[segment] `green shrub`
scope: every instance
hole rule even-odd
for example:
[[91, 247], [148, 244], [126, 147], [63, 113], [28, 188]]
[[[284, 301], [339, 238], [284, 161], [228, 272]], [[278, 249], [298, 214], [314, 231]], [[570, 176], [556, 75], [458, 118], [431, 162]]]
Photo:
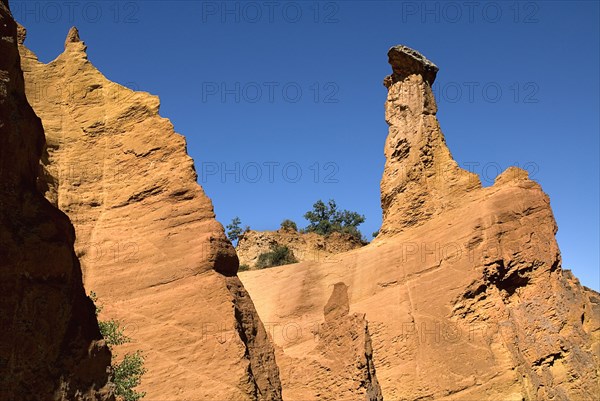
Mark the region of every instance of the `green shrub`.
[[141, 393], [134, 390], [141, 382], [141, 378], [146, 371], [144, 367], [144, 358], [140, 351], [137, 351], [132, 354], [126, 354], [121, 363], [113, 365], [113, 372], [114, 382], [116, 386], [116, 394], [121, 396], [126, 401], [136, 401], [145, 396], [145, 393]]
[[380, 231], [378, 230], [372, 233], [372, 237], [375, 238], [378, 236]]
[[297, 263], [298, 261], [292, 251], [287, 246], [277, 245], [273, 245], [270, 252], [262, 253], [259, 257], [257, 262], [256, 267], [260, 269], [271, 267], [284, 265], [293, 263]]
[[334, 232], [344, 233], [349, 234], [362, 241], [362, 235], [357, 227], [365, 221], [365, 216], [353, 211], [345, 210], [338, 210], [336, 203], [332, 198], [326, 205], [323, 201], [319, 200], [313, 205], [313, 209], [304, 215], [305, 219], [309, 221], [309, 225], [305, 228], [304, 232], [314, 232], [323, 235], [328, 235]]
[[298, 231], [298, 229], [296, 224], [294, 221], [287, 219], [281, 222], [281, 228], [282, 230], [291, 231]]
[[[141, 382], [141, 378], [146, 371], [144, 367], [144, 358], [140, 350], [132, 354], [126, 354], [120, 363], [115, 362], [116, 355], [113, 350], [114, 346], [130, 342], [132, 340], [124, 334], [124, 329], [119, 321], [112, 319], [108, 321], [98, 321], [100, 331], [110, 349], [113, 353], [112, 380], [115, 385], [115, 395], [119, 396], [125, 401], [137, 401], [145, 396], [146, 392], [137, 392], [134, 388], [138, 386]], [[92, 291], [89, 296], [95, 305], [97, 316], [102, 310], [102, 306], [96, 304], [97, 299], [97, 295]]]
[[112, 346], [119, 345], [131, 342], [131, 339], [124, 334], [124, 328], [120, 326], [119, 322], [112, 319], [108, 321], [98, 321], [100, 331], [106, 341], [108, 345]]
[[246, 264], [241, 264], [240, 266], [239, 264], [238, 272], [248, 271], [250, 270], [250, 266]]

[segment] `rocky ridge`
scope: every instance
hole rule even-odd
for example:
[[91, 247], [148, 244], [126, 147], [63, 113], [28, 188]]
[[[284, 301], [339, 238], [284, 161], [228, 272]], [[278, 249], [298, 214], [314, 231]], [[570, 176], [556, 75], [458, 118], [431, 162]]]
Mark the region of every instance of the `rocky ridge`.
[[85, 294], [80, 266], [73, 247], [75, 233], [68, 217], [49, 203], [36, 189], [38, 166], [44, 143], [42, 124], [27, 101], [17, 44], [17, 26], [10, 13], [7, 1], [3, 0], [0, 4], [0, 180], [0, 290], [0, 327], [0, 399], [8, 401], [39, 400], [113, 401], [112, 386], [108, 383], [111, 355], [100, 333], [93, 303]]
[[275, 231], [258, 231], [250, 230], [243, 233], [236, 247], [236, 251], [241, 265], [246, 265], [253, 269], [255, 267], [260, 255], [271, 251], [273, 246], [286, 246], [292, 251], [299, 262], [308, 261], [312, 261], [327, 260], [332, 263], [336, 260], [334, 255], [358, 248], [364, 245], [361, 241], [348, 234], [343, 234], [335, 232], [327, 236], [320, 235], [316, 233], [303, 233], [293, 230], [280, 229]]
[[147, 392], [147, 399], [174, 400], [279, 400], [281, 389], [272, 345], [248, 295], [236, 275], [238, 262], [234, 249], [224, 235], [223, 227], [216, 221], [211, 201], [198, 184], [192, 159], [187, 155], [185, 138], [175, 132], [170, 121], [159, 116], [159, 99], [147, 93], [134, 91], [108, 80], [90, 62], [77, 30], [73, 27], [67, 36], [64, 52], [48, 64], [41, 63], [24, 44], [25, 30], [20, 33], [20, 47], [28, 98], [44, 124], [47, 144], [43, 156], [38, 187], [48, 199], [72, 219], [77, 235], [75, 249], [81, 258], [86, 290], [96, 292], [106, 315], [123, 322], [134, 342], [116, 349], [119, 354], [138, 349], [145, 354], [147, 370], [139, 390]]

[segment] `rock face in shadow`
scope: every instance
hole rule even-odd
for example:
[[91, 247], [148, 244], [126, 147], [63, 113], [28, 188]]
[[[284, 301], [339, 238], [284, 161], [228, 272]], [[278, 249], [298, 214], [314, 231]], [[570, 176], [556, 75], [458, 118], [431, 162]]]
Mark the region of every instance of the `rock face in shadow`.
[[401, 400], [561, 401], [594, 399], [600, 392], [600, 294], [584, 287], [563, 268], [555, 236], [557, 229], [547, 194], [519, 168], [509, 168], [497, 178], [493, 186], [482, 189], [478, 177], [459, 168], [449, 152], [435, 115], [437, 108], [431, 89], [437, 68], [422, 55], [403, 46], [395, 46], [388, 54], [393, 73], [383, 83], [389, 88], [385, 109], [390, 131], [385, 145], [386, 163], [381, 185], [383, 223], [379, 236], [368, 246], [336, 255], [336, 263], [309, 262], [239, 274], [253, 300], [262, 319], [273, 329], [285, 400], [296, 401], [355, 387], [343, 364], [327, 366], [332, 370], [323, 370], [321, 362], [335, 345], [353, 337], [352, 330], [335, 332], [333, 340], [313, 335], [329, 321], [321, 315], [324, 308], [343, 315], [338, 303], [331, 304], [332, 286], [342, 282], [347, 288], [349, 313], [366, 315], [372, 346], [372, 359], [384, 400]]
[[84, 292], [80, 266], [73, 247], [74, 230], [67, 216], [50, 204], [36, 189], [39, 162], [44, 144], [44, 136], [42, 124], [27, 101], [17, 45], [17, 26], [8, 9], [6, 0], [0, 3], [0, 260], [0, 399], [8, 401], [41, 400], [97, 400], [107, 401], [115, 400], [107, 383], [111, 358], [110, 352], [100, 334], [93, 304]]
[[105, 307], [103, 313], [122, 321], [134, 343], [116, 349], [119, 354], [136, 349], [144, 351], [147, 371], [139, 389], [146, 392], [148, 400], [281, 400], [279, 378], [272, 345], [250, 299], [236, 275], [238, 262], [235, 252], [215, 217], [211, 201], [198, 184], [192, 159], [187, 155], [185, 138], [174, 132], [171, 122], [159, 116], [159, 99], [147, 93], [134, 91], [106, 79], [90, 62], [77, 30], [73, 28], [67, 36], [64, 52], [49, 64], [42, 64], [25, 46], [20, 46], [28, 98], [45, 125], [47, 144], [42, 160], [42, 176], [37, 184], [48, 198], [71, 218], [77, 233], [76, 249], [81, 258], [86, 290], [95, 292]]

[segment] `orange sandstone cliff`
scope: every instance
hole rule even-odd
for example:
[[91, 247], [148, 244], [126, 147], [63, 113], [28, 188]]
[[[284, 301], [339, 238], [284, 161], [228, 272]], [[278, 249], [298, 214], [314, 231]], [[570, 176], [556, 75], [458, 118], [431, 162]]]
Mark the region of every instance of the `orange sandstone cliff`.
[[64, 52], [48, 64], [41, 63], [23, 44], [25, 31], [20, 32], [20, 46], [28, 98], [45, 127], [47, 144], [42, 160], [42, 176], [37, 184], [48, 199], [72, 219], [77, 235], [75, 247], [81, 258], [86, 290], [96, 292], [106, 314], [123, 322], [134, 342], [117, 349], [119, 353], [139, 349], [145, 354], [147, 371], [138, 390], [147, 391], [147, 400], [281, 400], [281, 387], [272, 344], [248, 294], [237, 277], [238, 259], [221, 226], [216, 220], [211, 201], [198, 184], [192, 159], [187, 155], [185, 138], [176, 133], [168, 120], [159, 116], [159, 99], [147, 93], [135, 92], [108, 80], [90, 62], [77, 30], [73, 27], [67, 37]]
[[[1, 225], [3, 281], [2, 320], [7, 328], [0, 355], [7, 400], [19, 394], [54, 394], [54, 399], [110, 399], [105, 373], [111, 357], [99, 336], [91, 302], [84, 296], [78, 262], [72, 250], [74, 234], [65, 216], [41, 197], [37, 190], [72, 219], [76, 234], [75, 249], [80, 257], [86, 291], [96, 291], [107, 315], [123, 321], [135, 343], [118, 348], [118, 352], [142, 349], [148, 370], [141, 387], [149, 400], [469, 400], [510, 400], [543, 401], [592, 400], [600, 391], [600, 295], [582, 286], [562, 265], [555, 237], [557, 228], [547, 195], [522, 169], [508, 168], [491, 187], [483, 188], [477, 176], [459, 168], [447, 147], [436, 116], [437, 108], [431, 88], [439, 68], [418, 52], [401, 45], [391, 48], [388, 54], [393, 73], [383, 81], [388, 90], [385, 112], [390, 131], [385, 146], [386, 163], [381, 183], [383, 221], [379, 237], [367, 246], [289, 266], [236, 274], [239, 260], [215, 217], [211, 203], [199, 185], [183, 137], [175, 133], [169, 121], [159, 116], [159, 99], [149, 94], [130, 90], [106, 79], [90, 62], [76, 28], [69, 32], [63, 53], [46, 65], [24, 46], [25, 29], [18, 32], [2, 5], [3, 24], [0, 93], [2, 205]], [[24, 99], [16, 46], [18, 35], [27, 97], [45, 127], [45, 147], [40, 124]], [[34, 357], [10, 353], [14, 348], [23, 350]], [[31, 328], [49, 327], [31, 335]]]

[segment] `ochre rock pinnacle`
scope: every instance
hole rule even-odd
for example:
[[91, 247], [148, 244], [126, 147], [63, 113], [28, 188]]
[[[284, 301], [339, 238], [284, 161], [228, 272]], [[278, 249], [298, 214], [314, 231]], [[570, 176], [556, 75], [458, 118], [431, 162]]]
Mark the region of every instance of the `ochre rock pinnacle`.
[[281, 352], [276, 356], [285, 394], [293, 394], [295, 399], [327, 399], [379, 400], [378, 387], [386, 400], [410, 399], [535, 400], [592, 400], [600, 393], [598, 374], [600, 341], [599, 294], [580, 285], [572, 275], [562, 270], [560, 252], [554, 235], [557, 229], [548, 197], [523, 169], [510, 168], [498, 176], [493, 186], [482, 188], [477, 175], [460, 168], [450, 153], [436, 117], [437, 108], [431, 85], [438, 69], [422, 55], [401, 45], [388, 52], [393, 72], [386, 80], [388, 91], [385, 110], [389, 133], [385, 146], [386, 163], [381, 184], [383, 223], [379, 234], [372, 244], [320, 260], [239, 274], [255, 303], [260, 317], [272, 327], [294, 327], [295, 336], [278, 334], [271, 337]]
[[65, 42], [65, 46], [70, 43], [78, 42], [82, 42], [81, 41], [78, 29], [74, 26], [72, 27], [71, 27], [67, 35]]

